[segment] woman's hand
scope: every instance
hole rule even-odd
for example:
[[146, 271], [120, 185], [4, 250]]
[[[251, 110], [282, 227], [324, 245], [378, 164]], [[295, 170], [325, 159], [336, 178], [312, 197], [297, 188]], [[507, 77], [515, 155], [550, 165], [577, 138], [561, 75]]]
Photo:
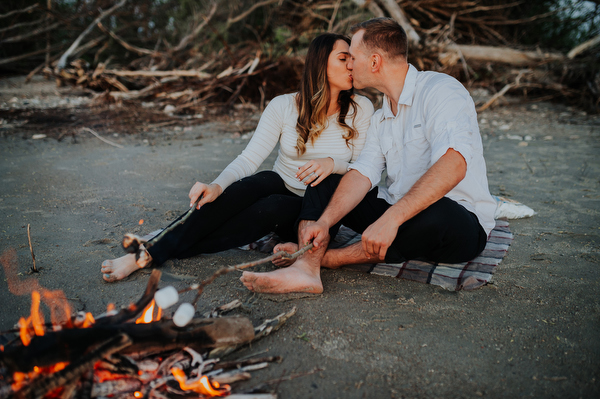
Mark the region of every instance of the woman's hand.
[[324, 179], [331, 174], [334, 168], [334, 160], [328, 156], [327, 158], [323, 158], [311, 160], [301, 167], [300, 167], [296, 176], [299, 180], [304, 182], [305, 186], [309, 184], [313, 187], [319, 184]]
[[196, 209], [200, 209], [201, 206], [205, 204], [213, 201], [219, 196], [220, 196], [223, 190], [218, 184], [211, 184], [207, 185], [200, 182], [196, 182], [189, 192], [190, 203], [190, 207], [194, 206], [197, 200]]

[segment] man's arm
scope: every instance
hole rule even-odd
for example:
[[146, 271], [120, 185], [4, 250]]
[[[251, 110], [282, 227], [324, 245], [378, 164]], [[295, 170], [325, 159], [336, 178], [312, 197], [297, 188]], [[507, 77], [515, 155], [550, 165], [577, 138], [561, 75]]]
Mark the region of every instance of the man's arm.
[[366, 229], [362, 235], [362, 245], [367, 257], [375, 257], [383, 261], [390, 245], [396, 237], [399, 226], [419, 213], [443, 197], [459, 183], [466, 176], [467, 165], [465, 160], [461, 154], [453, 149], [450, 149], [416, 182], [403, 198], [391, 207], [375, 222]]
[[312, 241], [315, 247], [319, 248], [324, 239], [328, 236], [329, 228], [335, 224], [359, 204], [371, 188], [371, 183], [369, 179], [356, 170], [349, 170], [341, 180], [325, 211], [316, 222], [307, 226], [301, 233], [301, 243], [303, 244]]

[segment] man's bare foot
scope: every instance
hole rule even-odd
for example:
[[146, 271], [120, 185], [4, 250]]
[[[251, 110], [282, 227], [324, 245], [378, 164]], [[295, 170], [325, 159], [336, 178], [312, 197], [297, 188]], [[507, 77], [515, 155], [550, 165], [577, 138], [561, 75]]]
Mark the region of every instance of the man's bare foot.
[[[292, 242], [288, 242], [282, 243], [276, 245], [273, 250], [273, 253], [276, 253], [280, 251], [284, 251], [290, 254], [292, 254], [298, 251], [299, 247], [298, 245]], [[272, 261], [273, 264], [279, 267], [285, 267], [289, 266], [295, 262], [295, 259], [281, 258]]]
[[146, 266], [151, 263], [152, 259], [149, 253], [144, 249], [143, 244], [140, 248], [141, 251], [139, 257], [136, 262], [136, 254], [128, 254], [116, 259], [106, 260], [102, 263], [101, 271], [103, 275], [104, 280], [108, 282], [112, 282], [123, 279], [135, 271]]
[[303, 259], [298, 259], [292, 266], [270, 272], [264, 273], [244, 272], [240, 279], [248, 289], [255, 292], [268, 293], [274, 293], [278, 294], [295, 292], [310, 293], [314, 293], [318, 294], [323, 292], [323, 286], [320, 277], [320, 268], [311, 266]]

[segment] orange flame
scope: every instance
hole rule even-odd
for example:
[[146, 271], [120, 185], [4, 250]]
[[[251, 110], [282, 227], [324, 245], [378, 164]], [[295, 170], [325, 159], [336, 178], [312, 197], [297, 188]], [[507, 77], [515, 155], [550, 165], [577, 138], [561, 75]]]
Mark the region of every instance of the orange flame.
[[21, 317], [19, 321], [20, 337], [24, 346], [28, 346], [31, 340], [34, 335], [43, 336], [45, 332], [43, 315], [41, 314], [39, 309], [41, 297], [39, 291], [32, 291], [31, 315], [27, 318]]
[[88, 328], [92, 326], [95, 322], [95, 318], [93, 316], [90, 312], [86, 312], [82, 317], [78, 315], [76, 319], [75, 320], [75, 327], [80, 328]]
[[225, 385], [221, 388], [217, 382], [212, 385], [207, 376], [203, 376], [198, 379], [191, 380], [187, 380], [184, 371], [178, 368], [171, 368], [171, 372], [175, 378], [179, 382], [181, 390], [189, 390], [212, 397], [219, 396], [227, 396], [230, 392], [230, 385]]
[[21, 317], [18, 324], [19, 325], [20, 333], [20, 337], [22, 342], [24, 346], [28, 346], [30, 344], [31, 340], [31, 336], [28, 330], [30, 320], [25, 318]]
[[36, 290], [32, 292], [31, 316], [31, 320], [36, 336], [43, 336], [45, 331], [44, 330], [44, 321], [43, 316], [40, 312], [39, 308], [40, 304], [40, 294]]
[[[160, 320], [162, 316], [162, 308], [155, 306], [155, 302], [156, 301], [152, 300], [142, 313], [142, 315], [134, 322], [137, 324], [145, 324]], [[154, 311], [156, 307], [156, 312]]]
[[11, 385], [13, 391], [18, 391], [30, 381], [34, 380], [39, 374], [50, 374], [62, 370], [70, 363], [66, 362], [60, 362], [53, 365], [46, 367], [42, 367], [34, 366], [33, 371], [27, 373], [21, 372], [13, 372], [13, 381]]

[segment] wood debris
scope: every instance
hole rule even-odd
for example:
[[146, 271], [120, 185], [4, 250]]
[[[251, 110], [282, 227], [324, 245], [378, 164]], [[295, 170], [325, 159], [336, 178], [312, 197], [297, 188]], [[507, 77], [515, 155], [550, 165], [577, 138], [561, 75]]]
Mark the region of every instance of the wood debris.
[[[73, 7], [62, 13], [56, 7], [37, 5], [0, 14], [0, 21], [10, 21], [9, 26], [0, 29], [0, 43], [7, 46], [0, 56], [0, 67], [22, 69], [33, 63], [32, 74], [41, 72], [63, 85], [73, 85], [91, 90], [96, 97], [96, 105], [106, 103], [124, 105], [128, 103], [153, 102], [159, 110], [171, 105], [171, 115], [180, 116], [202, 114], [209, 107], [225, 112], [237, 104], [256, 103], [263, 107], [265, 100], [297, 89], [305, 50], [310, 40], [320, 32], [331, 31], [346, 33], [351, 25], [375, 16], [386, 16], [396, 19], [407, 31], [410, 45], [409, 60], [419, 69], [445, 72], [458, 78], [469, 88], [486, 87], [492, 95], [501, 91], [531, 97], [553, 95], [598, 111], [600, 95], [599, 49], [600, 37], [596, 34], [574, 48], [561, 51], [524, 46], [518, 39], [529, 26], [555, 17], [562, 10], [553, 10], [536, 15], [518, 17], [527, 6], [521, 2], [458, 1], [430, 0], [417, 2], [404, 0], [324, 0], [301, 2], [287, 0], [237, 1], [226, 7], [223, 0], [214, 0], [189, 10], [175, 1], [153, 2], [146, 0], [133, 3], [122, 1], [106, 2], [95, 0]], [[535, 72], [522, 75], [519, 84], [514, 83], [514, 68], [527, 68]], [[60, 40], [54, 38], [54, 33], [69, 26], [69, 33]]]

